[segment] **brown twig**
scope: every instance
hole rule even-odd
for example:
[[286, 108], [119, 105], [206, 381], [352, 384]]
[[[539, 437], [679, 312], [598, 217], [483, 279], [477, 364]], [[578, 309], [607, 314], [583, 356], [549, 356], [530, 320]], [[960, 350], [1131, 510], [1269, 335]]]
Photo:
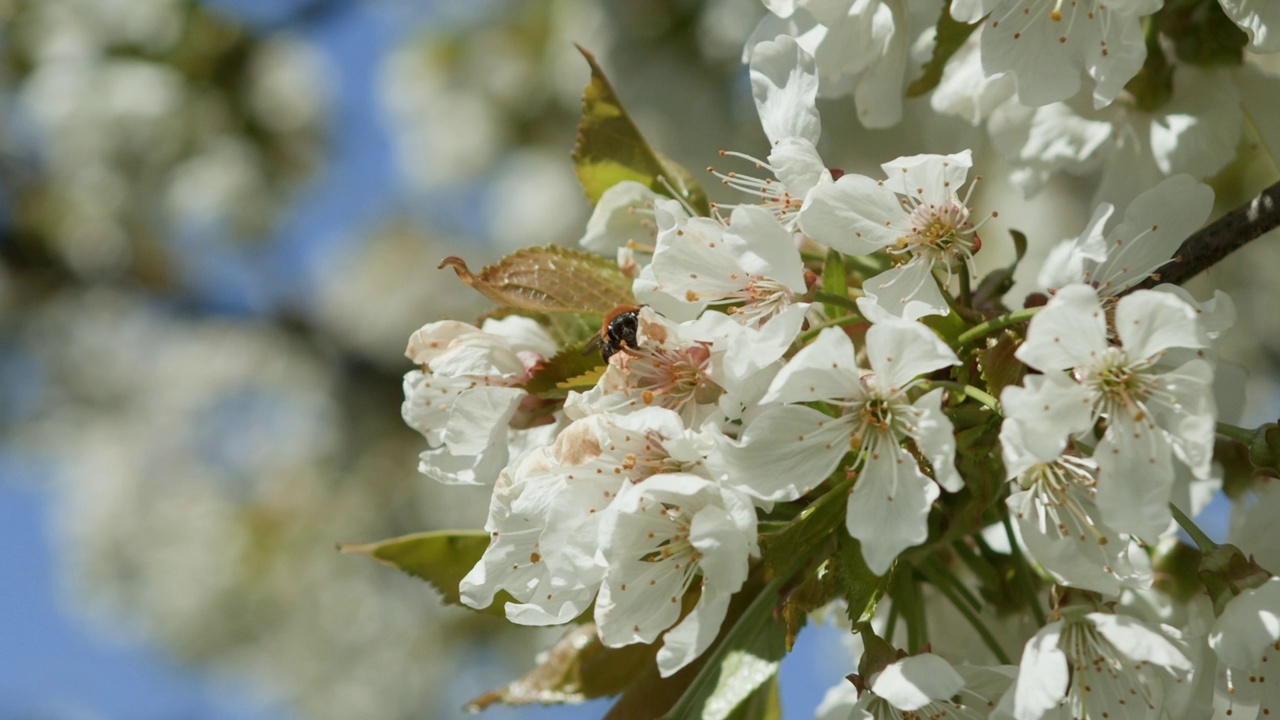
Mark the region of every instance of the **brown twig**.
[[1150, 288], [1163, 283], [1182, 284], [1211, 267], [1246, 244], [1280, 225], [1280, 181], [1264, 190], [1251, 201], [1229, 212], [1214, 222], [1191, 235], [1179, 248], [1172, 259], [1145, 280], [1129, 288], [1126, 292]]

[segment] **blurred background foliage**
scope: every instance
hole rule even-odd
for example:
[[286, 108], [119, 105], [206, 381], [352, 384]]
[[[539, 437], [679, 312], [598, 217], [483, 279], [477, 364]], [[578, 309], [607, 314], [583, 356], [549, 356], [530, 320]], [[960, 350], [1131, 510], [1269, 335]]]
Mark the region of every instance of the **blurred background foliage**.
[[[418, 530], [482, 526], [488, 493], [436, 487], [414, 472], [422, 440], [399, 419], [404, 340], [419, 325], [444, 316], [473, 317], [485, 304], [435, 265], [444, 255], [461, 254], [475, 267], [522, 245], [577, 242], [590, 210], [568, 163], [587, 69], [573, 43], [593, 51], [653, 145], [693, 170], [718, 162], [720, 148], [766, 154], [741, 60], [742, 44], [765, 9], [755, 0], [496, 0], [462, 3], [374, 0], [0, 0], [0, 481], [38, 494], [47, 513], [62, 602], [95, 627], [141, 639], [192, 666], [251, 688], [287, 718], [451, 718], [474, 695], [523, 671], [556, 633], [516, 630], [490, 618], [442, 610], [423, 584], [333, 550], [334, 543], [370, 541]], [[863, 172], [898, 155], [985, 146], [985, 134], [956, 119], [938, 118], [911, 100], [904, 126], [874, 133], [859, 128], [846, 106], [824, 107], [824, 154]], [[1021, 227], [1043, 246], [1080, 229], [1090, 188], [1061, 181], [1032, 203], [1016, 202], [993, 159], [980, 193], [1001, 211], [998, 246], [1006, 226]], [[11, 664], [36, 648], [14, 648]]]

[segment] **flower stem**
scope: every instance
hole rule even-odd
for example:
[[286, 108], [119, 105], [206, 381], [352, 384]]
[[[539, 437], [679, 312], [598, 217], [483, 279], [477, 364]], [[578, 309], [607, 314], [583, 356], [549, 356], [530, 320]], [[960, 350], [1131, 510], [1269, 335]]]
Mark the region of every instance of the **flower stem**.
[[813, 340], [824, 329], [832, 327], [865, 322], [864, 318], [859, 315], [849, 315], [829, 320], [812, 326], [798, 337], [802, 344], [807, 344]]
[[1192, 539], [1203, 553], [1207, 554], [1218, 548], [1218, 544], [1214, 542], [1180, 509], [1174, 503], [1170, 502], [1169, 507], [1176, 522]]
[[1216, 432], [1219, 434], [1243, 443], [1247, 446], [1253, 442], [1254, 431], [1225, 423], [1219, 422], [1216, 425]]
[[969, 604], [962, 599], [957, 592], [957, 586], [964, 588], [947, 571], [932, 567], [932, 562], [926, 562], [917, 567], [921, 572], [952, 604], [968, 621], [1000, 663], [1008, 665], [1013, 663], [989, 629]]
[[919, 586], [914, 577], [913, 568], [901, 562], [892, 574], [891, 583], [894, 587], [892, 594], [894, 605], [901, 608], [901, 614], [906, 623], [908, 637], [907, 650], [910, 654], [918, 652], [927, 642], [927, 627], [923, 604]]
[[1045, 624], [1044, 614], [1040, 607], [1029, 565], [1018, 544], [1009, 516], [1005, 513], [1002, 522], [1011, 551], [1019, 586], [1038, 626], [1043, 628]]
[[973, 327], [961, 334], [956, 341], [957, 347], [963, 347], [987, 335], [1009, 326], [1028, 321], [1040, 311], [1043, 307], [1033, 307], [1019, 310], [994, 318]]
[[997, 413], [1001, 413], [1001, 406], [997, 399], [985, 391], [972, 385], [958, 382], [939, 380], [933, 380], [921, 383], [921, 387], [943, 387], [962, 394], [979, 402]]

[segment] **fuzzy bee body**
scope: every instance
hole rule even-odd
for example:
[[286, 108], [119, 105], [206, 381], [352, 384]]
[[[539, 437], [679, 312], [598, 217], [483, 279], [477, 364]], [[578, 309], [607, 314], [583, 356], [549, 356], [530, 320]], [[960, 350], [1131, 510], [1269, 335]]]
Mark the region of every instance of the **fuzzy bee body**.
[[637, 338], [639, 305], [619, 305], [604, 316], [601, 329], [597, 335], [588, 346], [588, 349], [599, 347], [602, 359], [607, 363], [611, 356], [625, 348], [636, 346]]

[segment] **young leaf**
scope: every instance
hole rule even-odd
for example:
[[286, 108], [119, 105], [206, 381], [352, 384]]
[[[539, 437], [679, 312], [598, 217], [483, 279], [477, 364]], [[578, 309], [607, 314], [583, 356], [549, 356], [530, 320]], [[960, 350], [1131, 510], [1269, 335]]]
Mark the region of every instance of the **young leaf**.
[[705, 193], [687, 170], [660, 154], [649, 145], [622, 105], [609, 81], [591, 53], [578, 47], [592, 69], [591, 79], [583, 94], [583, 115], [579, 125], [577, 139], [572, 155], [576, 172], [587, 196], [595, 205], [607, 189], [624, 180], [636, 181], [661, 194], [672, 196], [672, 191], [701, 215], [709, 215], [709, 205]]
[[[441, 594], [445, 603], [465, 607], [459, 597], [459, 583], [481, 558], [490, 541], [489, 535], [482, 531], [436, 531], [418, 533], [367, 544], [346, 544], [338, 546], [339, 552], [364, 555], [426, 581]], [[506, 602], [513, 599], [502, 591], [489, 607], [478, 612], [503, 616]]]
[[876, 607], [887, 586], [889, 576], [877, 576], [866, 565], [859, 542], [843, 533], [838, 536], [838, 547], [832, 559], [833, 574], [840, 593], [848, 602], [847, 613], [854, 626], [870, 621], [874, 615]]
[[[841, 253], [834, 249], [829, 249], [824, 263], [822, 275], [822, 288], [825, 294], [835, 298], [848, 299], [847, 294], [848, 285], [845, 267]], [[827, 314], [831, 317], [840, 317], [848, 314], [847, 305], [839, 303], [827, 302], [826, 306]]]
[[994, 337], [987, 338], [985, 346], [978, 353], [981, 376], [986, 385], [987, 392], [993, 396], [998, 398], [1005, 387], [1020, 384], [1027, 371], [1026, 367], [1014, 355], [1019, 346], [1019, 337], [1014, 333], [1007, 330]]
[[473, 700], [466, 707], [467, 712], [476, 712], [496, 703], [511, 705], [579, 703], [588, 699], [620, 694], [637, 680], [637, 668], [653, 664], [657, 645], [634, 644], [618, 648], [609, 648], [600, 643], [595, 623], [586, 623], [570, 629], [544, 656], [539, 665], [526, 675], [503, 688], [488, 692]]
[[907, 97], [916, 97], [924, 94], [935, 88], [940, 82], [946, 63], [964, 43], [981, 23], [965, 24], [954, 20], [950, 13], [950, 1], [943, 6], [936, 27], [935, 44], [932, 57], [923, 67], [923, 74], [908, 86], [906, 92]]
[[[534, 369], [528, 382], [524, 385], [524, 389], [545, 399], [566, 397], [570, 389], [593, 386], [603, 370], [600, 354], [597, 350], [577, 346], [566, 348]], [[595, 379], [588, 384], [582, 379], [585, 375]]]
[[559, 312], [604, 314], [618, 305], [635, 303], [630, 280], [619, 269], [614, 261], [590, 253], [557, 246], [524, 248], [473, 275], [462, 259], [455, 256], [444, 258], [439, 267], [451, 267], [464, 283], [499, 303], [521, 309], [555, 313]]

